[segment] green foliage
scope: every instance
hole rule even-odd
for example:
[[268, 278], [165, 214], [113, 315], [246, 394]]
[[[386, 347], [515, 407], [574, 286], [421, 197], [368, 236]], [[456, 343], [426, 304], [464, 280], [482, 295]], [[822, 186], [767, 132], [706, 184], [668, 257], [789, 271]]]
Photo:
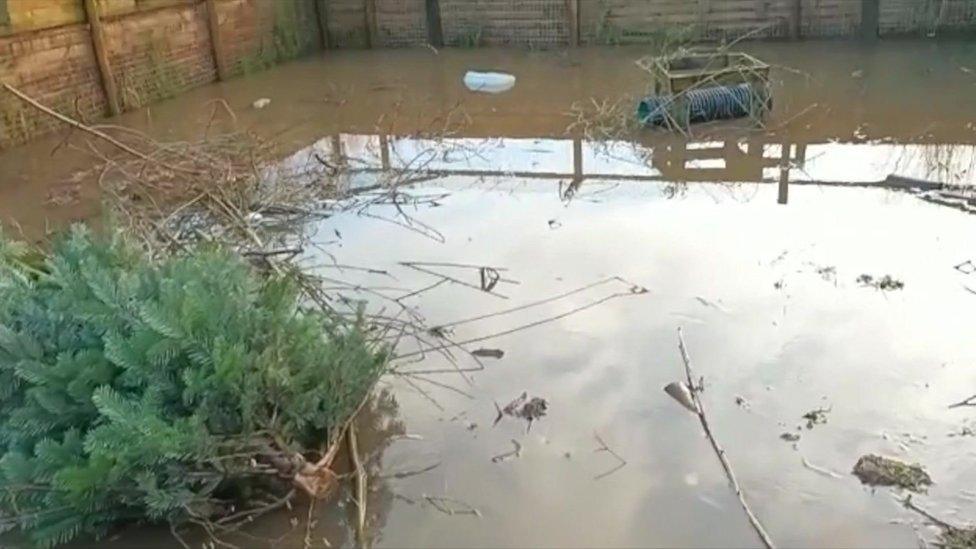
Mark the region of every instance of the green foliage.
[[0, 237], [0, 528], [20, 528], [40, 547], [62, 543], [81, 534], [99, 536], [119, 522], [138, 520], [181, 522], [213, 518], [229, 511], [236, 496], [260, 481], [264, 485], [289, 481], [267, 471], [267, 464], [328, 443], [371, 388], [385, 363], [383, 354], [370, 348], [360, 330], [301, 307], [297, 291], [287, 279], [258, 277], [240, 259], [220, 250], [204, 250], [154, 263], [121, 241], [104, 242], [77, 228], [43, 260], [31, 259], [27, 250]]

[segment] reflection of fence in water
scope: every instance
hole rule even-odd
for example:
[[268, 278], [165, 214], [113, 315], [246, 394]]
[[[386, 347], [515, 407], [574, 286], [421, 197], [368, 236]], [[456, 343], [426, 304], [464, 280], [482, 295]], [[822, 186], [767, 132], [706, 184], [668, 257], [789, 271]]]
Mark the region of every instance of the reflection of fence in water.
[[744, 141], [732, 140], [712, 142], [695, 142], [681, 141], [657, 147], [653, 156], [653, 164], [667, 180], [691, 182], [763, 182], [772, 179], [771, 172], [778, 174], [779, 192], [778, 201], [783, 204], [787, 202], [790, 171], [794, 168], [803, 168], [806, 156], [806, 143], [768, 144], [756, 138]]
[[[697, 142], [678, 139], [656, 140], [652, 142], [594, 142], [565, 138], [481, 138], [459, 137], [428, 139], [400, 136], [339, 134], [322, 139], [309, 149], [329, 163], [353, 186], [366, 185], [385, 186], [451, 176], [499, 179], [551, 180], [560, 182], [575, 194], [587, 181], [620, 182], [660, 182], [682, 186], [686, 183], [754, 183], [779, 184], [777, 202], [787, 203], [789, 184], [839, 186], [893, 187], [889, 176], [898, 175], [903, 180], [933, 180], [926, 185], [968, 183], [968, 178], [959, 178], [959, 173], [966, 173], [976, 154], [974, 146], [935, 144], [899, 145], [880, 143], [808, 143], [774, 142], [761, 136]], [[945, 165], [953, 166], [956, 177], [933, 177], [945, 174]]]

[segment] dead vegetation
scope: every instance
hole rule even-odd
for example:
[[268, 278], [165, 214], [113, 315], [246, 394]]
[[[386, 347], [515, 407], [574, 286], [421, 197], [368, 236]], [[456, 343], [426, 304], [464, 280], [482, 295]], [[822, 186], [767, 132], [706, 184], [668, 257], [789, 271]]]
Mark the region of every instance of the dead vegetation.
[[907, 464], [894, 459], [872, 454], [869, 454], [861, 457], [855, 465], [852, 472], [864, 484], [870, 486], [891, 486], [915, 492], [924, 492], [932, 483], [932, 479], [920, 464]]

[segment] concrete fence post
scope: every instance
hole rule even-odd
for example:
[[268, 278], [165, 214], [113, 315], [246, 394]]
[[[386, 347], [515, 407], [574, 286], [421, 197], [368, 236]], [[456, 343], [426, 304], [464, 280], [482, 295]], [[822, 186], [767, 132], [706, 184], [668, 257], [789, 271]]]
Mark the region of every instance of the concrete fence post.
[[95, 0], [83, 0], [85, 14], [89, 25], [89, 29], [93, 47], [103, 89], [105, 93], [109, 111], [113, 116], [122, 113], [121, 109], [117, 87], [112, 73], [105, 42], [104, 35], [97, 4]]

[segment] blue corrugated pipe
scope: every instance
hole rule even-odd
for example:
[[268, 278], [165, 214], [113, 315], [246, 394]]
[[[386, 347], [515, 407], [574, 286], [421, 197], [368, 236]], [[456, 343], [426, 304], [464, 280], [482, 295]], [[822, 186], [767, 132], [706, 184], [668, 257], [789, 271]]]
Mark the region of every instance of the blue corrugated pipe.
[[644, 125], [664, 125], [668, 119], [666, 114], [670, 108], [672, 118], [680, 122], [684, 118], [690, 123], [743, 117], [750, 114], [750, 105], [760, 105], [766, 102], [769, 107], [765, 87], [745, 83], [732, 86], [719, 86], [696, 89], [687, 92], [680, 103], [688, 109], [686, 118], [675, 112], [675, 108], [679, 103], [667, 97], [649, 97], [640, 101], [637, 112], [639, 121]]

